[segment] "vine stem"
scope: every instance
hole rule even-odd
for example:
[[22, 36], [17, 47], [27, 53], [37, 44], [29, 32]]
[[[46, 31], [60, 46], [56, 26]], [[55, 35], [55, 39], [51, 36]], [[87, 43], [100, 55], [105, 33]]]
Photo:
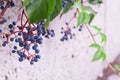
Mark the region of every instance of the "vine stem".
[[[119, 74], [120, 71], [116, 70], [106, 59], [105, 61], [106, 63], [109, 67], [115, 74]], [[96, 41], [93, 34], [89, 28], [85, 23], [84, 25], [88, 31], [90, 35], [91, 36], [94, 43], [96, 43]], [[81, 0], [82, 5], [83, 4], [83, 0]]]
[[[105, 61], [106, 63], [109, 67], [115, 74], [119, 74], [120, 71], [116, 70], [106, 59]], [[88, 31], [90, 35], [91, 36], [93, 41], [94, 41], [95, 44], [96, 42], [96, 41], [94, 37], [94, 36], [89, 28], [85, 23], [84, 25]]]
[[95, 44], [96, 42], [96, 41], [91, 31], [87, 25], [85, 23], [84, 25], [87, 29], [91, 36], [93, 41], [94, 41]]
[[115, 69], [114, 68], [106, 59], [105, 61], [108, 66], [109, 66], [112, 71], [118, 75], [120, 71], [119, 71]]

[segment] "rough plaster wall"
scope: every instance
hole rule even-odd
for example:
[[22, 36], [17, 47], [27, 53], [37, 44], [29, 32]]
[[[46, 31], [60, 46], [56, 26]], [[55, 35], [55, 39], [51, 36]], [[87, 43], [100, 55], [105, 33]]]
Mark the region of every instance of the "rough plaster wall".
[[[60, 42], [60, 36], [61, 38], [60, 31], [61, 27], [65, 27], [64, 23], [70, 19], [74, 10], [73, 10], [65, 14], [60, 20], [58, 16], [51, 24], [50, 27], [55, 29], [56, 35], [55, 37], [48, 40], [49, 39], [44, 39], [44, 41], [42, 45], [40, 45], [41, 55], [42, 56], [40, 61], [31, 66], [28, 61], [25, 61], [21, 63], [18, 60], [18, 59], [17, 55], [13, 54], [11, 54], [11, 46], [14, 44], [11, 44], [4, 48], [0, 47], [0, 55], [1, 53], [0, 60], [0, 80], [96, 80], [98, 76], [102, 76], [102, 71], [106, 66], [107, 68], [106, 64], [102, 63], [101, 61], [92, 63], [91, 62], [94, 50], [88, 47], [89, 45], [92, 41], [86, 29], [84, 28], [82, 32], [76, 32], [76, 37], [72, 40], [65, 42], [64, 43]], [[107, 57], [109, 61], [112, 61], [118, 54], [120, 50], [120, 43], [119, 41], [120, 37], [119, 32], [120, 28], [119, 27], [120, 23], [119, 22], [120, 18], [119, 13], [120, 12], [119, 8], [120, 8], [119, 4], [120, 0], [113, 1], [115, 0], [110, 0], [108, 1], [104, 1], [107, 3], [102, 4], [98, 11], [98, 14], [93, 22], [93, 24], [103, 27], [103, 30], [107, 33], [108, 39], [108, 41], [106, 45], [106, 49], [108, 57]], [[8, 9], [5, 16], [10, 18], [7, 24], [6, 22], [6, 26], [7, 25], [12, 21], [17, 19], [17, 15], [15, 14], [19, 14], [18, 7], [14, 7], [12, 11]], [[109, 78], [109, 80], [120, 80], [117, 76], [114, 75]], [[76, 23], [75, 19], [71, 25], [72, 28], [72, 25], [76, 24]], [[18, 6], [19, 6], [19, 2], [16, 2]], [[111, 4], [113, 5], [115, 6], [111, 6]], [[6, 30], [5, 26], [3, 26]], [[75, 30], [72, 31], [75, 32]], [[13, 0], [16, 1], [18, 0]], [[2, 42], [1, 40], [0, 43]]]

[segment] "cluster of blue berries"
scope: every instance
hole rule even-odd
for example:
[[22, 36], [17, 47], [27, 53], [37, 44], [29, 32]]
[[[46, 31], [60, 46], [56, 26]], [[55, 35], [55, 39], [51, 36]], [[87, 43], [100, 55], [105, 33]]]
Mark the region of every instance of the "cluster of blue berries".
[[[55, 34], [54, 30], [49, 28], [45, 29], [44, 27], [45, 23], [45, 21], [41, 21], [40, 23], [34, 24], [30, 24], [28, 23], [30, 22], [26, 22], [29, 24], [22, 25], [21, 23], [21, 25], [17, 25], [16, 22], [17, 21], [13, 21], [12, 23], [8, 25], [9, 33], [4, 33], [1, 28], [0, 30], [0, 34], [1, 32], [4, 36], [2, 37], [5, 38], [5, 41], [3, 41], [2, 46], [4, 47], [10, 42], [14, 42], [18, 45], [13, 46], [13, 48], [12, 53], [17, 54], [19, 57], [18, 61], [19, 60], [21, 62], [27, 59], [27, 60], [31, 62], [30, 63], [31, 65], [35, 63], [33, 62], [39, 62], [37, 61], [41, 58], [40, 53], [39, 45], [43, 43], [43, 37], [49, 39], [50, 37], [54, 37], [55, 35]], [[61, 28], [62, 29], [61, 34], [63, 34], [62, 38], [60, 39], [62, 42], [66, 40], [66, 41], [73, 38], [75, 35], [76, 34], [72, 33], [72, 29], [70, 28], [68, 23], [66, 22], [67, 29]], [[68, 3], [68, 2], [72, 3], [74, 1], [70, 0], [62, 0], [63, 6], [64, 9]], [[0, 3], [0, 7], [2, 7], [1, 10], [5, 9], [4, 8], [4, 3], [5, 5], [4, 1], [1, 1]], [[8, 21], [4, 18], [2, 18], [2, 21], [1, 19], [0, 24], [3, 24]], [[15, 5], [13, 1], [11, 0], [10, 4], [9, 5], [9, 6], [14, 7]], [[82, 26], [80, 26], [78, 30], [81, 31], [82, 31]], [[75, 26], [74, 28], [76, 28]]]
[[[61, 39], [59, 40], [63, 42], [69, 40], [69, 39], [73, 39], [73, 38], [75, 35], [75, 33], [72, 33], [72, 28], [69, 27], [69, 23], [67, 22], [65, 23], [67, 27], [68, 28], [64, 30], [63, 26], [61, 29], [61, 34], [63, 35]], [[80, 31], [81, 33], [83, 26], [82, 25], [78, 27], [78, 31]], [[76, 26], [73, 26], [73, 29], [76, 29]]]
[[[17, 45], [18, 43], [18, 46], [14, 46], [12, 52], [13, 53], [17, 53], [19, 57], [19, 61], [21, 62], [26, 59], [30, 61], [30, 64], [34, 64], [33, 63], [38, 61], [39, 58], [40, 60], [40, 50], [38, 48], [38, 44], [42, 44], [42, 39], [43, 41], [41, 34], [42, 36], [42, 32], [40, 30], [41, 27], [38, 25], [36, 27], [26, 26], [16, 26], [16, 22], [14, 20], [13, 23], [8, 25], [8, 27], [10, 31], [10, 32], [9, 34], [5, 34], [5, 37], [8, 39], [2, 43], [2, 46], [5, 47], [6, 45], [6, 43], [7, 45], [9, 41], [12, 42], [14, 41]], [[34, 52], [33, 54], [30, 53], [31, 49], [35, 51]], [[14, 35], [14, 37], [11, 36]]]
[[45, 24], [45, 22], [43, 21], [39, 23], [38, 24], [38, 28], [37, 26], [38, 32], [41, 32], [42, 36], [43, 36], [48, 39], [51, 37], [54, 37], [55, 35], [55, 33], [53, 29], [49, 29], [49, 28], [45, 30], [44, 26], [41, 26]]
[[70, 28], [67, 28], [67, 30], [63, 30], [63, 28], [61, 28], [62, 32], [61, 30], [61, 34], [63, 34], [63, 37], [60, 39], [62, 42], [66, 40], [67, 42], [68, 39], [72, 39], [73, 37], [73, 35]]
[[[19, 58], [20, 63], [21, 62], [26, 59], [29, 61], [30, 61], [30, 63], [31, 65], [35, 63], [33, 62], [38, 62], [38, 58], [39, 60], [41, 56], [40, 55], [39, 44], [42, 44], [43, 40], [43, 37], [47, 38], [54, 37], [55, 35], [54, 30], [52, 29], [46, 29], [46, 30], [45, 32], [44, 25], [45, 21], [44, 23], [43, 21], [33, 26], [33, 25], [18, 26], [14, 20], [12, 23], [8, 25], [8, 29], [10, 30], [9, 33], [3, 33], [5, 36], [3, 37], [7, 39], [2, 43], [3, 48], [4, 47], [10, 42], [14, 42], [18, 45], [17, 46], [13, 46], [12, 54], [13, 53], [14, 53], [18, 54]], [[0, 33], [2, 33], [2, 30], [0, 28]], [[33, 53], [30, 52], [33, 51]]]
[[74, 35], [73, 33], [72, 35], [72, 31], [69, 27], [69, 23], [67, 22], [65, 23], [67, 27], [68, 28], [64, 30], [63, 26], [61, 29], [61, 31], [62, 29], [61, 34], [63, 34], [62, 38], [60, 39], [62, 42], [66, 40], [67, 42], [68, 39], [72, 39]]
[[78, 31], [80, 31], [81, 32], [83, 27], [84, 26], [80, 25]]
[[3, 1], [0, 1], [0, 7], [1, 11], [0, 18], [0, 24], [5, 24], [3, 23], [7, 22], [6, 18], [3, 18], [3, 14], [5, 7], [5, 6], [9, 6], [5, 8], [14, 7], [15, 6], [14, 2], [12, 0], [9, 2], [7, 3], [9, 4], [5, 3], [5, 0], [1, 0]]

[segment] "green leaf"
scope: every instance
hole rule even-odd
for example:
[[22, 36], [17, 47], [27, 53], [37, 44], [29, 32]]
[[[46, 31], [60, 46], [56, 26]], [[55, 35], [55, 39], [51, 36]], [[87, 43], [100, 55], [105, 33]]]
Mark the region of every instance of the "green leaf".
[[92, 47], [99, 49], [100, 47], [100, 45], [96, 43], [94, 43], [89, 46]]
[[77, 21], [77, 26], [78, 26], [84, 23], [85, 19], [85, 14], [83, 13], [79, 13]]
[[87, 7], [84, 7], [82, 3], [79, 1], [77, 3], [76, 1], [72, 7], [75, 8], [77, 8], [81, 10], [83, 11], [81, 12], [85, 12], [86, 8]]
[[101, 56], [104, 62], [106, 59], [106, 54], [103, 50], [101, 53]]
[[83, 6], [79, 0], [77, 3], [76, 1], [72, 7], [75, 8], [81, 9]]
[[52, 13], [54, 11], [55, 7], [56, 0], [34, 0], [33, 2], [26, 7], [27, 14], [29, 19], [30, 23], [36, 23], [48, 18]]
[[98, 4], [98, 0], [89, 0], [88, 2], [91, 4], [96, 5], [94, 4]]
[[100, 33], [102, 40], [101, 38], [101, 42], [106, 42], [107, 40], [107, 38], [105, 34], [104, 33]]
[[94, 43], [89, 46], [97, 49], [97, 50], [94, 55], [92, 61], [96, 61], [102, 59], [103, 59], [103, 62], [106, 58], [106, 55], [104, 51], [103, 47], [96, 43]]
[[93, 20], [95, 15], [92, 13], [90, 14], [88, 15], [90, 15], [90, 19], [88, 23], [89, 24], [91, 24], [92, 20]]
[[22, 6], [25, 7], [27, 6], [35, 0], [24, 0]]
[[45, 26], [45, 32], [48, 27], [50, 22], [50, 17], [47, 18], [44, 28]]
[[94, 25], [91, 27], [93, 28], [97, 31], [100, 32], [101, 30], [102, 29]]
[[64, 14], [68, 12], [74, 4], [74, 3], [69, 2], [65, 5], [67, 6], [63, 9], [61, 14], [60, 17]]
[[92, 12], [93, 12], [93, 11], [92, 7], [88, 6], [85, 6], [87, 11]]
[[120, 71], [120, 65], [116, 64], [117, 65], [114, 65], [115, 68]]
[[79, 12], [77, 25], [78, 26], [85, 23], [86, 24], [90, 24], [90, 23], [92, 19], [93, 18], [91, 14], [89, 14], [86, 12], [81, 12], [80, 14]]
[[93, 57], [92, 61], [95, 61], [100, 60], [102, 55], [100, 50], [97, 50]]
[[75, 0], [75, 2], [79, 2], [81, 0]]
[[55, 8], [53, 12], [50, 17], [50, 21], [51, 21], [57, 16], [59, 16], [57, 15], [61, 12], [62, 8], [62, 0], [56, 0]]
[[90, 15], [87, 13], [85, 13], [85, 23], [88, 24], [90, 20]]
[[102, 0], [88, 0], [89, 3], [93, 5], [100, 4], [102, 3]]

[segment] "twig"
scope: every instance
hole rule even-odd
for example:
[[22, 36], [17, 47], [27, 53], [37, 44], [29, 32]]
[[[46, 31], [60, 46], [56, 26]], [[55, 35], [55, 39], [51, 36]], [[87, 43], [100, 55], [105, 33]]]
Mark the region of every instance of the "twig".
[[84, 25], [87, 29], [91, 36], [94, 42], [95, 44], [96, 42], [96, 41], [94, 37], [94, 36], [89, 28], [85, 23]]
[[[106, 61], [108, 60], [105, 60], [106, 63], [115, 74], [119, 74], [120, 72], [120, 71], [116, 70], [111, 64]], [[96, 41], [94, 37], [94, 36], [89, 28], [85, 23], [84, 25], [87, 29], [91, 36], [93, 41], [94, 41], [95, 44], [96, 42]]]

